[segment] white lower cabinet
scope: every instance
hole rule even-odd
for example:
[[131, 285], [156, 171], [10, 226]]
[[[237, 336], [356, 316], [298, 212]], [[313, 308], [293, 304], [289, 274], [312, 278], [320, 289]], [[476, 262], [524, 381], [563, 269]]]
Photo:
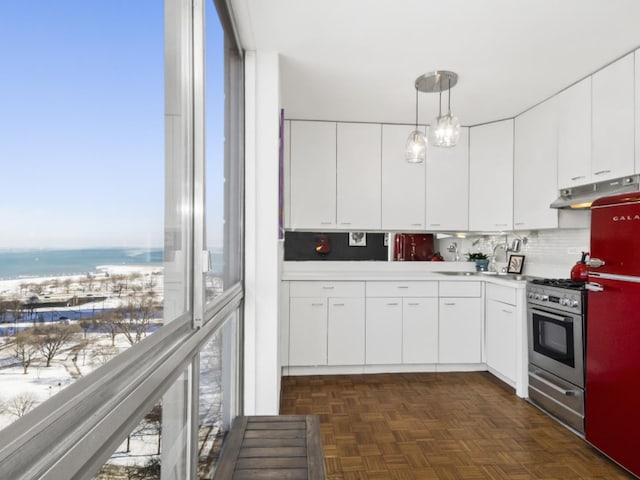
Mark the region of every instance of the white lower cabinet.
[[517, 289], [508, 287], [488, 284], [486, 291], [486, 354], [487, 366], [496, 372], [512, 385], [516, 384], [518, 360], [517, 353], [517, 332], [519, 321], [517, 307]]
[[464, 364], [474, 364], [482, 362], [482, 321], [483, 317], [482, 298], [482, 287], [480, 282], [462, 282], [442, 281], [440, 285], [439, 314], [439, 363]]
[[328, 332], [327, 339], [328, 365], [362, 365], [365, 361], [365, 347], [364, 343], [365, 333], [365, 298], [330, 298], [328, 306]]
[[402, 298], [367, 298], [366, 309], [366, 364], [400, 364], [402, 360]]
[[516, 368], [516, 322], [515, 307], [495, 300], [487, 300], [486, 311], [486, 355], [487, 365], [502, 375], [511, 382], [515, 382]]
[[324, 298], [290, 298], [289, 356], [289, 364], [296, 366], [327, 365], [327, 310], [328, 300]]
[[482, 304], [480, 298], [440, 298], [439, 325], [439, 363], [481, 363], [482, 323]]
[[438, 298], [403, 298], [402, 337], [402, 362], [406, 364], [435, 364], [438, 360]]
[[364, 324], [365, 320], [364, 297], [364, 282], [316, 281], [291, 281], [290, 285], [289, 314], [289, 366], [302, 366], [351, 365], [364, 363]]

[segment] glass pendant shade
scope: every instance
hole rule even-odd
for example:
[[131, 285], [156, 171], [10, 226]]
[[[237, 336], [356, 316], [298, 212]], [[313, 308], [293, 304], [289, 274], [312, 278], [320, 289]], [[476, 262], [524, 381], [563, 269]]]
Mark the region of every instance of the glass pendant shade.
[[405, 152], [405, 158], [408, 163], [421, 163], [425, 161], [426, 157], [426, 150], [427, 142], [423, 133], [418, 130], [415, 130], [410, 133], [406, 143]]
[[458, 118], [448, 113], [435, 119], [434, 119], [429, 129], [429, 143], [434, 146], [443, 147], [451, 147], [456, 145], [459, 139], [461, 126]]

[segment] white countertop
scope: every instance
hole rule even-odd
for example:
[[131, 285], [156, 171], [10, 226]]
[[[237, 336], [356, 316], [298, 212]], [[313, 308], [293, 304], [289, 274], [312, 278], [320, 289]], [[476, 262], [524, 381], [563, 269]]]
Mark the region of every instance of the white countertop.
[[[377, 261], [338, 261], [334, 262], [322, 261], [290, 261], [283, 262], [281, 279], [287, 281], [318, 281], [341, 280], [346, 281], [387, 280], [391, 281], [426, 280], [484, 281], [519, 288], [525, 288], [527, 279], [523, 276], [476, 273], [474, 262], [399, 262]], [[457, 275], [453, 272], [462, 272]]]

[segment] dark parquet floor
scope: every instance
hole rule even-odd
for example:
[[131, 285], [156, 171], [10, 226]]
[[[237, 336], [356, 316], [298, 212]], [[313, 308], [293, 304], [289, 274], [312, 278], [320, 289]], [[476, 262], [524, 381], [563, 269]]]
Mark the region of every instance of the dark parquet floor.
[[429, 373], [286, 377], [282, 378], [281, 414], [319, 415], [328, 480], [401, 480], [516, 479], [608, 480], [634, 478], [598, 452], [577, 436], [522, 399], [487, 372], [468, 373]]

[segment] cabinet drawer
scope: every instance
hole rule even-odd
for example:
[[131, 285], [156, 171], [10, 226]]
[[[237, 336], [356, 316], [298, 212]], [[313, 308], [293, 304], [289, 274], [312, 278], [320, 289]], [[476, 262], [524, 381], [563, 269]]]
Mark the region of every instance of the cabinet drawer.
[[486, 298], [489, 300], [493, 300], [515, 306], [517, 303], [517, 289], [501, 285], [487, 284], [486, 287]]
[[393, 281], [389, 282], [383, 281], [368, 281], [366, 284], [366, 297], [438, 297], [438, 282], [434, 281], [409, 281], [403, 282]]
[[290, 297], [364, 297], [365, 289], [364, 282], [347, 282], [325, 281], [292, 281], [290, 284]]
[[481, 297], [481, 282], [471, 281], [439, 281], [439, 293], [440, 297]]

